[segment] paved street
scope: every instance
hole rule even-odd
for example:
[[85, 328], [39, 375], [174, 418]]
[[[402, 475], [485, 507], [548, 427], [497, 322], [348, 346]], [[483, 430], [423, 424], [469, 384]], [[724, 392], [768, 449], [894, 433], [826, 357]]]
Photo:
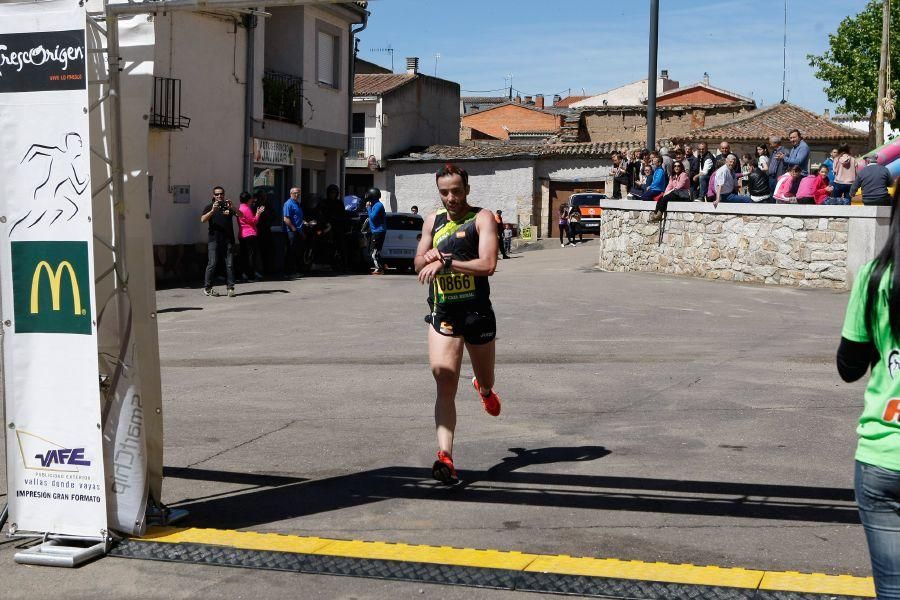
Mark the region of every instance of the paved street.
[[[834, 355], [847, 295], [594, 270], [598, 248], [591, 244], [522, 253], [500, 264], [492, 284], [499, 329], [497, 389], [503, 399], [503, 415], [495, 420], [484, 413], [470, 386], [471, 368], [464, 364], [458, 399], [459, 419], [455, 461], [469, 485], [448, 491], [428, 481], [435, 450], [432, 416], [433, 382], [427, 366], [424, 291], [411, 275], [314, 277], [299, 281], [238, 285], [238, 297], [206, 298], [196, 289], [171, 289], [158, 294], [166, 431], [166, 503], [190, 510], [189, 525], [317, 536], [782, 570], [869, 575], [868, 557], [851, 496], [855, 421], [862, 404], [863, 384], [844, 385], [834, 369]], [[0, 545], [0, 568], [7, 597], [42, 597], [65, 585], [68, 597], [119, 598], [129, 594], [173, 598], [286, 596], [301, 590], [308, 598], [511, 598], [522, 594], [107, 558], [73, 572], [13, 565], [14, 542]]]

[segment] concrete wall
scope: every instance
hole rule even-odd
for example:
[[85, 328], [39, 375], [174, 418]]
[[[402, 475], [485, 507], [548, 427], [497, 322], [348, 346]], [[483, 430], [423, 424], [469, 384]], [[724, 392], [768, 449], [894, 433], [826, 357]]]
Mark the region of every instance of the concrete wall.
[[[495, 211], [501, 209], [506, 220], [514, 223], [523, 216], [522, 224], [527, 224], [532, 211], [536, 190], [539, 195], [540, 184], [535, 177], [535, 161], [530, 159], [499, 161], [467, 161], [460, 164], [469, 172], [471, 192], [469, 199], [470, 204], [475, 205]], [[405, 212], [413, 205], [418, 205], [421, 213], [428, 213], [441, 206], [434, 175], [443, 163], [437, 162], [424, 162], [404, 163], [392, 161], [386, 175], [386, 184], [393, 193], [391, 202], [387, 206], [389, 210]]]
[[654, 205], [635, 201], [609, 201], [603, 203], [604, 210], [601, 228], [602, 246], [599, 263], [602, 268], [614, 271], [651, 271], [708, 278], [802, 287], [849, 289], [857, 270], [873, 257], [886, 238], [890, 216], [890, 208], [853, 206], [841, 207], [783, 205], [720, 205], [718, 209], [707, 203], [670, 203], [663, 233], [660, 238], [660, 223], [649, 223], [648, 217]]
[[[349, 82], [349, 41], [348, 22], [338, 17], [330, 10], [313, 6], [305, 6], [303, 24], [303, 65], [304, 95], [311, 106], [304, 107], [304, 128], [346, 136], [349, 121], [347, 98], [352, 86]], [[340, 83], [337, 89], [319, 84], [316, 77], [316, 41], [318, 20], [340, 29]], [[314, 145], [319, 145], [316, 141], [307, 137], [302, 142]]]
[[[259, 18], [260, 22], [264, 23], [265, 36], [264, 53], [264, 63], [266, 69], [301, 77], [304, 77], [304, 55], [311, 50], [314, 58], [315, 50], [315, 43], [309, 44], [309, 40], [304, 40], [305, 29], [304, 7], [300, 6], [293, 7], [273, 7], [266, 10], [273, 16], [265, 19]], [[311, 81], [304, 83], [315, 83]]]
[[[152, 177], [151, 206], [154, 245], [192, 244], [206, 241], [206, 225], [199, 222], [201, 211], [210, 198], [212, 186], [222, 185], [235, 202], [241, 189], [244, 99], [244, 64], [246, 31], [231, 20], [192, 13], [179, 12], [156, 17], [155, 75], [182, 79], [182, 114], [191, 117], [190, 127], [179, 131], [170, 131], [151, 128], [149, 139], [149, 173]], [[191, 185], [190, 204], [174, 204], [173, 185]], [[236, 56], [235, 60], [221, 60], [222, 56]], [[223, 127], [223, 122], [234, 126]]]
[[447, 145], [456, 145], [459, 139], [460, 119], [458, 110], [460, 99], [460, 88], [458, 84], [425, 76], [419, 76], [410, 83], [385, 96], [382, 101], [387, 126], [381, 128], [381, 152], [384, 157], [395, 155], [405, 151], [414, 146]]

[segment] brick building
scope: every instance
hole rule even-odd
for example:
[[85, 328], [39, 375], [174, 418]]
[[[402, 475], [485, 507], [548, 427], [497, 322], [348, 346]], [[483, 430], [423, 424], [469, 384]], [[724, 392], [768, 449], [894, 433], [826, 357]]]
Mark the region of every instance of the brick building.
[[528, 132], [529, 139], [550, 137], [558, 132], [562, 126], [564, 111], [553, 108], [544, 108], [544, 96], [538, 96], [533, 100], [527, 96], [523, 102], [509, 101], [466, 114], [462, 118], [462, 127], [461, 140], [509, 140], [512, 134]]
[[[708, 80], [680, 87], [678, 82], [668, 78], [667, 72], [663, 71], [658, 83], [656, 132], [659, 139], [669, 139], [686, 135], [693, 130], [729, 122], [749, 111], [755, 110], [756, 104], [752, 99], [730, 91], [711, 86]], [[561, 139], [568, 142], [584, 141], [597, 142], [616, 140], [639, 142], [646, 139], [647, 130], [646, 111], [647, 80], [642, 80], [572, 104], [578, 111], [577, 118], [569, 116]]]

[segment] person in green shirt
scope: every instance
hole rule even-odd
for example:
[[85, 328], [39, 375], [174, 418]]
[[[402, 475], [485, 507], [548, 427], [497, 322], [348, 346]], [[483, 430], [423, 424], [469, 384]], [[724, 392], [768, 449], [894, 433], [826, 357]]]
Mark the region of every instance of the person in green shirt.
[[900, 270], [894, 267], [900, 264], [900, 211], [893, 211], [887, 242], [877, 257], [860, 269], [850, 295], [837, 356], [837, 366], [840, 376], [847, 382], [859, 380], [871, 366], [871, 373], [864, 397], [864, 408], [857, 428], [858, 444], [855, 456], [855, 490], [860, 516], [867, 538], [877, 596], [881, 600], [900, 599]]

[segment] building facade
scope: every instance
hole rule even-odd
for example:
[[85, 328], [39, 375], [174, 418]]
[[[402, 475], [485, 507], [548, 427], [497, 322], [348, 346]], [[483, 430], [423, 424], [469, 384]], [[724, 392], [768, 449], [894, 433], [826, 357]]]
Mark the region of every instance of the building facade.
[[534, 237], [553, 235], [558, 206], [574, 191], [611, 192], [611, 153], [619, 147], [609, 144], [543, 144], [531, 146], [506, 144], [479, 146], [437, 146], [388, 161], [387, 184], [392, 193], [389, 210], [403, 212], [416, 204], [423, 214], [441, 207], [433, 175], [444, 163], [451, 162], [467, 169], [471, 189], [470, 204], [494, 211], [502, 209], [505, 220], [520, 229], [530, 226]]
[[[212, 12], [174, 12], [155, 16], [154, 95], [150, 117], [149, 163], [152, 224], [158, 279], [195, 277], [202, 265], [207, 226], [198, 222], [202, 209], [209, 202], [212, 187], [220, 184], [235, 203], [244, 187], [245, 164], [250, 154], [253, 188], [267, 191], [274, 206], [280, 207], [291, 186], [300, 186], [306, 194], [321, 195], [329, 183], [339, 183], [343, 157], [349, 144], [350, 71], [352, 28], [367, 17], [363, 3], [339, 5], [312, 5], [270, 8], [268, 18], [250, 18]], [[248, 85], [252, 86], [250, 138], [245, 145]]]
[[461, 120], [458, 111], [460, 99], [460, 87], [457, 83], [419, 73], [417, 59], [410, 59], [406, 74], [360, 74], [355, 77], [351, 134], [351, 151], [347, 159], [345, 188], [347, 193], [361, 196], [368, 188], [377, 187], [383, 191], [383, 201], [389, 206], [392, 189], [387, 185], [386, 158], [409, 152], [411, 148], [423, 148], [437, 144], [457, 144]]

